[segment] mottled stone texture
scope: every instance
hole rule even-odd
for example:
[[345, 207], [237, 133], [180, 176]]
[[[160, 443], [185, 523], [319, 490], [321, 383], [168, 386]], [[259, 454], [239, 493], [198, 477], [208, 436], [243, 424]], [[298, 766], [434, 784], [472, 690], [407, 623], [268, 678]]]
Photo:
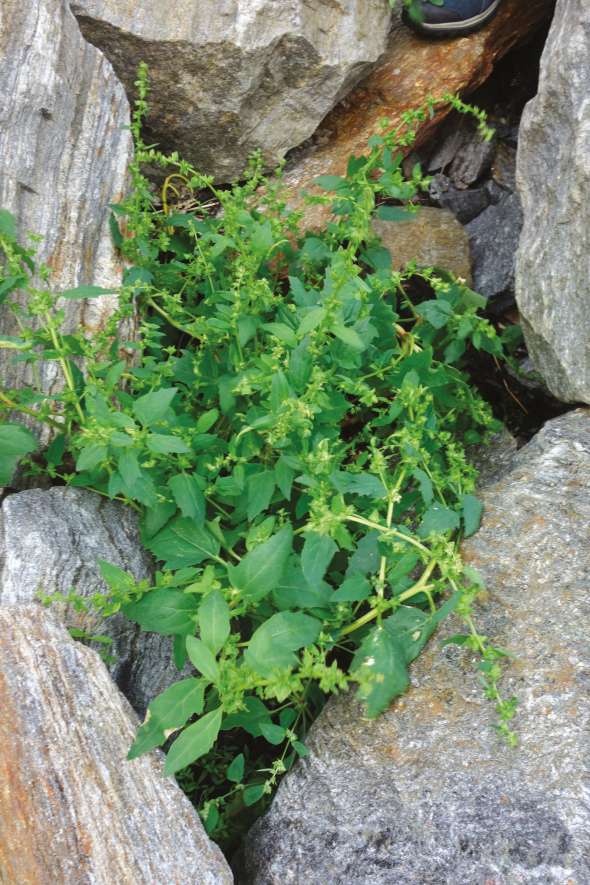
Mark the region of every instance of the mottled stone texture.
[[[447, 93], [469, 93], [488, 78], [496, 61], [515, 45], [529, 37], [531, 33], [549, 14], [554, 0], [503, 0], [498, 14], [486, 28], [468, 37], [448, 40], [426, 40], [412, 34], [399, 20], [399, 3], [385, 54], [374, 71], [325, 118], [308, 146], [304, 149], [286, 174], [293, 204], [298, 204], [301, 189], [310, 187], [317, 176], [324, 174], [344, 175], [350, 154], [365, 154], [369, 137], [379, 131], [381, 119], [388, 118], [392, 129], [401, 123], [403, 113], [420, 106], [428, 96], [442, 96]], [[306, 211], [306, 221], [310, 228], [324, 222], [327, 213], [325, 207], [313, 206]], [[441, 114], [433, 120], [428, 120], [420, 131], [419, 141], [429, 136], [442, 119]]]
[[524, 208], [524, 224], [517, 262], [516, 295], [528, 348], [534, 363], [554, 395], [566, 401], [590, 403], [590, 253], [588, 233], [590, 224], [590, 45], [590, 8], [585, 0], [558, 0], [554, 19], [542, 58], [538, 95], [527, 105], [522, 120], [517, 159], [517, 180]]
[[34, 606], [0, 607], [0, 881], [11, 885], [159, 885], [227, 885], [234, 881], [219, 849], [209, 841], [194, 809], [173, 780], [163, 777], [162, 755], [158, 750], [131, 762], [125, 760], [138, 724], [130, 708], [117, 690], [96, 653], [71, 641], [64, 627]]
[[469, 239], [463, 227], [450, 211], [433, 207], [422, 206], [410, 220], [398, 222], [373, 220], [373, 227], [392, 256], [392, 266], [397, 270], [404, 268], [409, 262], [415, 260], [418, 267], [428, 267], [435, 266], [450, 271], [472, 284]]
[[76, 0], [71, 4], [86, 38], [105, 52], [131, 96], [139, 61], [149, 63], [151, 87], [148, 141], [157, 141], [164, 150], [176, 149], [202, 171], [225, 181], [242, 174], [251, 151], [260, 148], [267, 163], [273, 166], [290, 149], [309, 137], [326, 114], [378, 59], [386, 45], [390, 12], [387, 0], [279, 0], [178, 0], [172, 8], [159, 0]]
[[[116, 288], [120, 282], [120, 268], [111, 240], [108, 225], [108, 204], [121, 198], [132, 148], [129, 132], [121, 128], [129, 123], [129, 110], [124, 91], [105, 56], [84, 40], [65, 0], [2, 0], [0, 7], [0, 207], [8, 209], [17, 217], [21, 238], [30, 231], [43, 238], [37, 247], [39, 259], [51, 269], [50, 286], [56, 291], [87, 283]], [[117, 303], [114, 295], [88, 301], [67, 301], [65, 329], [85, 328], [90, 332], [103, 327]], [[12, 363], [9, 351], [0, 351], [0, 373], [5, 387], [19, 386], [31, 378], [22, 363]], [[46, 363], [41, 372], [44, 388], [54, 390], [60, 373], [55, 363]], [[0, 314], [0, 333], [17, 335], [18, 327], [5, 307]]]
[[503, 693], [519, 697], [519, 709], [514, 723], [521, 746], [510, 750], [493, 731], [494, 706], [484, 699], [469, 652], [453, 646], [441, 647], [441, 638], [462, 629], [457, 622], [447, 624], [412, 669], [412, 688], [377, 721], [365, 721], [357, 704], [348, 696], [329, 704], [314, 726], [308, 743], [312, 753], [285, 778], [268, 815], [255, 825], [246, 841], [243, 880], [258, 885], [489, 885], [579, 885], [590, 882], [590, 597], [587, 590], [590, 576], [590, 411], [579, 410], [549, 422], [533, 441], [508, 460], [507, 473], [482, 492], [486, 508], [481, 531], [464, 545], [465, 559], [485, 576], [490, 594], [477, 608], [477, 626], [515, 656], [502, 683]]
[[[141, 546], [136, 516], [131, 510], [89, 491], [71, 488], [54, 488], [47, 491], [31, 490], [8, 496], [0, 509], [0, 605], [26, 604], [35, 601], [38, 591], [48, 595], [58, 592], [68, 594], [72, 589], [86, 597], [105, 592], [106, 586], [100, 575], [98, 560], [103, 559], [129, 572], [138, 580], [151, 577], [151, 561]], [[92, 610], [88, 613], [76, 611], [73, 606], [55, 602], [52, 607], [68, 626], [80, 628], [93, 635], [107, 635], [114, 641], [108, 650], [116, 659], [111, 668], [112, 676], [138, 712], [142, 714], [153, 697], [180, 677], [172, 661], [170, 638], [154, 634], [140, 633], [138, 626], [119, 613], [105, 620]]]

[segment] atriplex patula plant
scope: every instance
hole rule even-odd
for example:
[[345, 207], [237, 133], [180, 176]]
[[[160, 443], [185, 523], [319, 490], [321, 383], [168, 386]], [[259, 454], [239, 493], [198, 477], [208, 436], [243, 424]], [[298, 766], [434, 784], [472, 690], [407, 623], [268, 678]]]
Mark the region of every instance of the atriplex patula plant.
[[[33, 434], [14, 422], [0, 428], [4, 484], [23, 455], [29, 470], [121, 500], [140, 514], [143, 541], [160, 565], [152, 587], [105, 563], [100, 564], [110, 592], [93, 600], [107, 615], [120, 609], [144, 628], [174, 637], [174, 658], [180, 669], [188, 659], [199, 673], [182, 679], [153, 701], [130, 753], [132, 758], [173, 738], [165, 768], [170, 775], [202, 759], [193, 772], [208, 829], [222, 835], [229, 814], [260, 801], [305, 748], [301, 738], [326, 696], [356, 683], [368, 716], [375, 717], [409, 685], [408, 667], [448, 612], [458, 612], [468, 629], [455, 640], [479, 652], [486, 693], [496, 704], [501, 732], [509, 738], [513, 701], [502, 701], [497, 686], [501, 653], [478, 634], [471, 612], [481, 579], [461, 562], [458, 542], [478, 528], [481, 507], [474, 493], [475, 473], [463, 446], [483, 442], [498, 426], [460, 368], [469, 346], [501, 355], [501, 342], [488, 322], [477, 315], [483, 301], [462, 282], [436, 269], [393, 271], [391, 257], [371, 228], [374, 215], [391, 222], [407, 217], [413, 199], [428, 183], [417, 167], [408, 181], [402, 173], [402, 149], [412, 142], [417, 126], [442, 103], [476, 113], [450, 95], [407, 115], [397, 130], [372, 137], [367, 156], [350, 158], [346, 176], [324, 176], [317, 181], [330, 194], [309, 199], [332, 204], [333, 218], [320, 233], [301, 231], [301, 214], [285, 208], [279, 180], [264, 180], [255, 161], [245, 182], [223, 190], [177, 157], [165, 157], [141, 140], [141, 121], [146, 109], [146, 71], [142, 70], [132, 128], [136, 146], [130, 197], [112, 210], [115, 243], [128, 263], [120, 293], [120, 312], [99, 337], [61, 333], [60, 299], [97, 296], [102, 291], [88, 286], [57, 294], [33, 285], [34, 252], [17, 244], [12, 216], [0, 214], [0, 245], [4, 256], [0, 294], [20, 322], [21, 335], [2, 343], [27, 361], [56, 360], [63, 370], [64, 392], [49, 397], [38, 390], [1, 391], [4, 414], [20, 411], [50, 425], [56, 436], [46, 452], [30, 457], [38, 446]], [[134, 309], [140, 314], [140, 336], [134, 343], [116, 340], [117, 323]], [[163, 208], [141, 173], [145, 162], [166, 170]], [[169, 194], [180, 187], [194, 199], [193, 211], [169, 211]], [[277, 748], [269, 764], [259, 762], [262, 739]], [[216, 215], [207, 214], [197, 202], [202, 194], [220, 206]], [[417, 304], [410, 294], [415, 279], [431, 294]], [[26, 309], [10, 300], [16, 288], [29, 292]]]

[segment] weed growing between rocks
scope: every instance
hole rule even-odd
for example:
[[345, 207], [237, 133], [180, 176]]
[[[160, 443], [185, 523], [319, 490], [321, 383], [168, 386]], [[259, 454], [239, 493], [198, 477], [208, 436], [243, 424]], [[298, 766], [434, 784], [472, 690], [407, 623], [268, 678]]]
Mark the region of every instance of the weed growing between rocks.
[[[305, 731], [329, 695], [355, 685], [369, 717], [375, 717], [409, 686], [408, 668], [443, 618], [454, 610], [467, 627], [454, 641], [478, 651], [485, 692], [497, 708], [499, 730], [510, 742], [514, 700], [502, 700], [497, 685], [503, 653], [477, 632], [471, 606], [482, 585], [478, 574], [460, 561], [459, 541], [478, 529], [481, 507], [474, 493], [476, 475], [463, 447], [485, 442], [498, 427], [487, 405], [469, 384], [461, 366], [468, 347], [501, 356], [503, 346], [492, 325], [477, 314], [484, 301], [461, 281], [435, 269], [392, 272], [390, 256], [371, 229], [373, 216], [396, 223], [428, 183], [417, 166], [409, 181], [402, 174], [402, 155], [421, 121], [443, 102], [477, 116], [485, 137], [485, 118], [451, 95], [406, 115], [399, 129], [371, 138], [367, 156], [350, 158], [346, 177], [322, 176], [317, 182], [329, 193], [308, 199], [332, 204], [333, 219], [321, 233], [301, 231], [301, 213], [288, 211], [282, 199], [280, 178], [264, 179], [255, 160], [245, 182], [224, 191], [176, 156], [166, 157], [142, 142], [141, 123], [146, 111], [147, 73], [142, 68], [132, 128], [136, 146], [130, 197], [113, 208], [112, 232], [126, 262], [118, 312], [93, 340], [61, 331], [60, 299], [99, 297], [105, 290], [88, 285], [58, 294], [32, 284], [35, 273], [48, 285], [48, 271], [35, 266], [34, 249], [17, 244], [14, 218], [0, 213], [0, 245], [4, 256], [0, 296], [19, 319], [22, 335], [1, 342], [34, 369], [39, 360], [54, 360], [63, 375], [63, 392], [49, 395], [36, 388], [0, 391], [0, 406], [9, 422], [0, 427], [1, 483], [8, 483], [19, 458], [35, 473], [121, 500], [140, 514], [143, 542], [160, 566], [152, 586], [103, 561], [101, 569], [109, 590], [91, 602], [106, 615], [121, 610], [145, 630], [174, 637], [174, 657], [179, 670], [189, 661], [199, 674], [182, 679], [154, 700], [129, 754], [131, 759], [172, 739], [165, 765], [196, 799], [209, 832], [222, 841], [231, 837], [246, 809], [261, 810], [281, 775], [305, 752]], [[166, 170], [165, 195], [180, 183], [193, 194], [207, 193], [221, 208], [217, 215], [161, 209], [141, 171], [145, 163]], [[35, 434], [9, 419], [16, 410], [49, 426], [55, 437], [41, 454]], [[136, 310], [140, 333], [132, 342], [118, 337]], [[410, 294], [415, 276], [428, 286], [430, 297], [415, 304]], [[26, 308], [10, 299], [16, 289], [28, 292]]]

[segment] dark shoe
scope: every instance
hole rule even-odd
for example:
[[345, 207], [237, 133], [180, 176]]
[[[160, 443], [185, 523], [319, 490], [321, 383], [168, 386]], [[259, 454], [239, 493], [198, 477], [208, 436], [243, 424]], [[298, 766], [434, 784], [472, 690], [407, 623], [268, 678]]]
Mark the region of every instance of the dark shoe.
[[500, 4], [501, 0], [444, 0], [443, 5], [436, 5], [428, 0], [419, 0], [418, 5], [421, 11], [421, 21], [414, 20], [404, 9], [404, 18], [407, 24], [420, 33], [432, 37], [442, 37], [461, 36], [474, 32], [482, 27], [494, 17]]

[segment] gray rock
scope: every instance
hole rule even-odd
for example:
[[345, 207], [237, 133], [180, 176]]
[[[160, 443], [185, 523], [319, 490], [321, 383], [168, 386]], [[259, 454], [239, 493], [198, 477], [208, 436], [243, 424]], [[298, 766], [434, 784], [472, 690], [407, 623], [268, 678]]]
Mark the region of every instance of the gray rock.
[[496, 151], [496, 143], [493, 137], [489, 142], [482, 139], [472, 122], [453, 117], [451, 125], [447, 124], [441, 143], [428, 163], [429, 172], [441, 171], [448, 176], [454, 186], [460, 189], [464, 189], [474, 184], [489, 170]]
[[[30, 232], [41, 236], [37, 256], [51, 270], [50, 286], [55, 291], [87, 283], [113, 288], [120, 284], [121, 271], [108, 228], [109, 204], [120, 199], [125, 189], [127, 167], [132, 154], [131, 137], [123, 127], [129, 124], [129, 109], [124, 91], [103, 54], [85, 42], [65, 0], [37, 0], [23, 3], [18, 0], [2, 0], [0, 15], [0, 207], [10, 210], [17, 218], [21, 238]], [[91, 333], [103, 328], [117, 304], [115, 294], [87, 301], [65, 301], [66, 331], [82, 328]], [[13, 363], [10, 351], [0, 350], [0, 372], [4, 387], [17, 387], [32, 380], [25, 363]], [[60, 386], [61, 376], [55, 363], [46, 363], [41, 369], [42, 386], [49, 392]], [[19, 334], [13, 315], [4, 306], [0, 314], [0, 334]]]
[[514, 292], [515, 257], [522, 224], [522, 212], [518, 195], [508, 193], [495, 205], [491, 205], [466, 226], [470, 241], [473, 268], [474, 288], [484, 296], [489, 299]]
[[229, 0], [178, 0], [173, 11], [160, 0], [121, 2], [117, 0], [76, 0], [71, 4], [86, 38], [105, 52], [131, 96], [139, 61], [149, 63], [151, 86], [148, 140], [158, 142], [164, 150], [177, 149], [201, 171], [226, 181], [242, 174], [251, 151], [260, 148], [267, 164], [273, 166], [286, 152], [309, 137], [326, 114], [367, 71], [385, 49], [391, 14], [387, 0], [351, 0], [345, 4], [331, 0]]
[[478, 187], [471, 189], [457, 189], [446, 175], [438, 172], [433, 178], [429, 188], [429, 194], [432, 200], [438, 205], [451, 211], [459, 222], [466, 224], [484, 211], [491, 201], [488, 191], [485, 187]]
[[[103, 559], [131, 573], [137, 581], [151, 578], [151, 560], [140, 544], [137, 519], [132, 510], [91, 492], [74, 488], [63, 487], [46, 490], [30, 490], [11, 495], [4, 500], [0, 514], [0, 605], [28, 604], [36, 600], [38, 592], [48, 595], [76, 591], [86, 599], [107, 589], [100, 574], [98, 560]], [[154, 634], [140, 633], [138, 626], [119, 613], [105, 620], [96, 611], [80, 612], [72, 605], [53, 603], [51, 608], [56, 611], [67, 626], [80, 629], [91, 635], [106, 635], [113, 640], [107, 651], [116, 659], [110, 667], [114, 679], [138, 712], [143, 714], [152, 698], [180, 677], [173, 662], [170, 638]]]
[[590, 402], [590, 251], [588, 241], [590, 218], [590, 104], [587, 99], [590, 89], [590, 10], [584, 0], [558, 0], [554, 19], [542, 58], [538, 95], [527, 105], [522, 120], [517, 162], [517, 177], [524, 210], [524, 225], [518, 255], [516, 279], [516, 294], [526, 341], [533, 361], [554, 395], [567, 402]]
[[0, 607], [0, 844], [0, 877], [2, 882], [26, 885], [165, 885], [229, 885], [234, 879], [219, 849], [207, 838], [198, 815], [173, 779], [163, 777], [162, 754], [157, 750], [129, 763], [125, 758], [138, 724], [132, 710], [113, 684], [96, 653], [73, 642], [62, 625], [34, 606]]
[[452, 646], [441, 647], [441, 638], [462, 630], [456, 619], [445, 626], [412, 668], [412, 688], [377, 721], [365, 721], [356, 702], [348, 695], [329, 703], [316, 722], [307, 742], [311, 752], [283, 781], [268, 815], [255, 825], [245, 844], [243, 881], [263, 885], [435, 885], [581, 885], [590, 881], [590, 646], [589, 547], [590, 495], [590, 410], [579, 410], [549, 422], [536, 437], [510, 459], [507, 474], [482, 492], [486, 508], [481, 531], [464, 545], [465, 558], [487, 581], [488, 593], [476, 609], [478, 628], [515, 656], [501, 684], [505, 695], [519, 698], [515, 727], [521, 744], [510, 750], [494, 731], [494, 705], [485, 699], [469, 651]]

